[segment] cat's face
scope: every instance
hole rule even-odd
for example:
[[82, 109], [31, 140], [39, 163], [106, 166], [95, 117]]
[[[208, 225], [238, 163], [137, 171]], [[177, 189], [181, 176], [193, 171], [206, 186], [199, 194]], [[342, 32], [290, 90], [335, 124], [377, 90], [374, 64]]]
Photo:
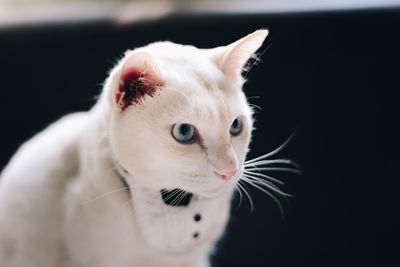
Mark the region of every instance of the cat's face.
[[202, 196], [211, 197], [216, 196], [232, 187], [242, 175], [243, 165], [250, 141], [252, 126], [251, 111], [242, 90], [243, 80], [240, 75], [243, 66], [260, 45], [266, 36], [266, 31], [258, 31], [228, 46], [206, 50], [164, 42], [152, 44], [146, 47], [127, 52], [125, 57], [113, 72], [109, 84], [110, 105], [113, 105], [110, 132], [110, 139], [113, 151], [118, 162], [134, 177], [141, 182], [159, 189], [170, 189], [179, 188]]

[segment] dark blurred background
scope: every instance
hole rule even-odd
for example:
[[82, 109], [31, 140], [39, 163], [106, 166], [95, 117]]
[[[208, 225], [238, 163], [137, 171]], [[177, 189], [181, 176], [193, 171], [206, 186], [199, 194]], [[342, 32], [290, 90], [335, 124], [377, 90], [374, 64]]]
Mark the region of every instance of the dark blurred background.
[[[124, 9], [106, 5], [93, 11], [90, 6], [66, 8], [70, 16], [57, 15], [58, 8], [34, 7], [35, 12], [25, 11], [23, 5], [0, 10], [0, 14], [7, 15], [0, 19], [0, 104], [1, 140], [0, 167], [3, 168], [20, 144], [64, 114], [80, 110], [87, 110], [94, 104], [109, 70], [126, 49], [137, 47], [159, 40], [167, 40], [206, 48], [227, 44], [259, 28], [268, 28], [270, 33], [261, 51], [267, 49], [261, 58], [263, 62], [251, 69], [245, 89], [251, 103], [260, 107], [256, 114], [256, 128], [249, 158], [261, 155], [279, 146], [296, 129], [296, 136], [287, 148], [276, 157], [294, 158], [302, 167], [304, 173], [300, 176], [283, 173], [273, 173], [286, 182], [285, 191], [296, 195], [285, 204], [285, 216], [282, 220], [278, 208], [271, 198], [255, 189], [250, 189], [255, 205], [254, 211], [250, 210], [249, 200], [244, 199], [241, 204], [235, 198], [229, 228], [212, 259], [215, 266], [399, 266], [399, 205], [400, 155], [399, 105], [400, 75], [400, 6], [391, 1], [382, 1], [380, 6], [377, 1], [365, 1], [371, 5], [362, 5], [362, 1], [349, 1], [352, 5], [317, 5], [315, 1], [304, 1], [309, 5], [278, 5], [276, 1], [247, 4], [243, 1], [221, 2], [217, 5], [195, 3], [189, 4], [178, 1], [172, 6], [164, 2], [150, 6], [129, 7], [132, 12], [119, 12]], [[158, 9], [155, 13], [147, 12], [152, 9]]]

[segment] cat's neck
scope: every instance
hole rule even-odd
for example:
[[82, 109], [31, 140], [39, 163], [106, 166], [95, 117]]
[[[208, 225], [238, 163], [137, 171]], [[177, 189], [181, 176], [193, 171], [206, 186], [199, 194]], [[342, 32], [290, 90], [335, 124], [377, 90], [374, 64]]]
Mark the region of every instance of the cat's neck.
[[[158, 191], [164, 204], [170, 206], [183, 207], [187, 207], [190, 203], [194, 195], [196, 199], [199, 197], [190, 192], [188, 192], [179, 188], [170, 189], [164, 188], [157, 189], [149, 188], [151, 190]], [[115, 167], [115, 172], [119, 178], [121, 182], [126, 189], [127, 192], [131, 194], [131, 189], [128, 180], [136, 180], [127, 170], [123, 168], [116, 158], [113, 155], [112, 159]]]

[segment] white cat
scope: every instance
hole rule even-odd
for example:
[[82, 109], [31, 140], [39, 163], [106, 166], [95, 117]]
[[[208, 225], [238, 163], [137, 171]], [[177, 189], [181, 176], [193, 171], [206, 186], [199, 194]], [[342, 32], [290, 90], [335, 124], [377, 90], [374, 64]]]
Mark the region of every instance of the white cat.
[[208, 252], [224, 231], [229, 215], [231, 195], [235, 185], [242, 176], [252, 128], [252, 114], [242, 90], [244, 80], [241, 75], [244, 65], [261, 45], [268, 34], [267, 30], [259, 30], [229, 45], [212, 49], [203, 49], [166, 42], [159, 42], [127, 52], [108, 77], [99, 101], [90, 111], [68, 115], [55, 123], [21, 146], [1, 175], [0, 186], [0, 267], [117, 267], [150, 266], [208, 266]]

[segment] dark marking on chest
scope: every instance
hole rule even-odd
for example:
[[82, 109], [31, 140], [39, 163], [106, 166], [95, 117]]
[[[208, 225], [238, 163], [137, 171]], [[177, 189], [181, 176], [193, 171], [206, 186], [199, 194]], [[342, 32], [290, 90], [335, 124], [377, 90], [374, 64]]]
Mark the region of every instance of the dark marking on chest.
[[194, 221], [199, 222], [201, 219], [201, 215], [200, 214], [196, 214], [194, 217]]
[[162, 189], [161, 191], [160, 189], [161, 196], [164, 203], [164, 204], [175, 207], [181, 206], [187, 207], [190, 203], [192, 199], [193, 195], [194, 194], [179, 189], [175, 189], [171, 190]]

